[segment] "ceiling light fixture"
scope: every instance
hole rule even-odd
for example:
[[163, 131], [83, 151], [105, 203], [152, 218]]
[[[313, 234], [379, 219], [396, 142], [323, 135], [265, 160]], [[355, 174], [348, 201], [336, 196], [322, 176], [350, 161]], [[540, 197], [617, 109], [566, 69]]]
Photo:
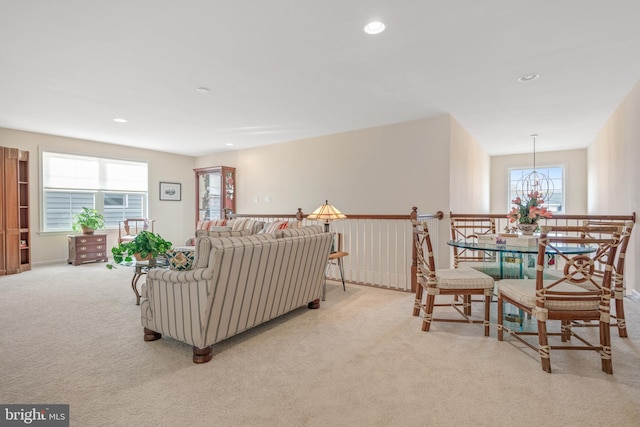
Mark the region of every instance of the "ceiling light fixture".
[[520, 77], [518, 79], [519, 82], [526, 82], [538, 79], [540, 76], [540, 74], [536, 73], [531, 73], [523, 75]]
[[368, 34], [373, 35], [378, 34], [384, 31], [385, 27], [385, 24], [381, 22], [377, 21], [374, 21], [369, 23], [364, 27], [364, 31]]
[[226, 146], [234, 146], [234, 144], [232, 143], [225, 143]]
[[546, 175], [536, 170], [536, 155], [535, 146], [537, 134], [532, 134], [533, 142], [533, 170], [528, 174], [523, 176], [516, 184], [516, 194], [523, 200], [529, 200], [534, 193], [536, 198], [542, 199], [548, 202], [554, 193], [554, 188], [553, 181]]
[[210, 92], [210, 89], [206, 87], [198, 87], [196, 90], [197, 92], [202, 93], [206, 93]]
[[121, 118], [114, 118], [113, 120], [114, 122], [123, 123], [127, 123], [128, 121], [128, 120]]

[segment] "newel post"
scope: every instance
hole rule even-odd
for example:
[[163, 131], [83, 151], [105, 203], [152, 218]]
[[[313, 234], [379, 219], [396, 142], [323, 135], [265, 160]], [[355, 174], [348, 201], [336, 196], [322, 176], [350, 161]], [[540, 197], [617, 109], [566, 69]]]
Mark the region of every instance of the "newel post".
[[417, 258], [417, 251], [415, 243], [415, 227], [417, 223], [418, 214], [417, 207], [412, 207], [410, 218], [412, 226], [411, 244], [412, 250], [412, 255], [411, 272], [410, 270], [411, 278], [411, 291], [415, 293], [417, 286], [417, 265], [418, 267]]

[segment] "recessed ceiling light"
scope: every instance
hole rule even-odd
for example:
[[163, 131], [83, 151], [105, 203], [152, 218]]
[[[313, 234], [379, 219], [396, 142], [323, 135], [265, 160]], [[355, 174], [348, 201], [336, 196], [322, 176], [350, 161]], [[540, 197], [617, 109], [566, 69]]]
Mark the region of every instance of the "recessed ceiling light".
[[234, 144], [232, 143], [225, 143], [226, 146], [234, 146]]
[[206, 87], [199, 87], [195, 90], [198, 92], [202, 93], [206, 93], [210, 92], [210, 89]]
[[519, 80], [517, 81], [524, 82], [531, 81], [539, 78], [540, 76], [540, 74], [536, 73], [529, 73], [531, 74], [526, 74], [517, 79]]
[[115, 122], [122, 123], [126, 123], [129, 121], [123, 118], [114, 118], [113, 121]]
[[383, 32], [385, 28], [385, 24], [381, 22], [377, 21], [374, 21], [369, 23], [364, 27], [364, 31], [368, 34], [374, 35]]

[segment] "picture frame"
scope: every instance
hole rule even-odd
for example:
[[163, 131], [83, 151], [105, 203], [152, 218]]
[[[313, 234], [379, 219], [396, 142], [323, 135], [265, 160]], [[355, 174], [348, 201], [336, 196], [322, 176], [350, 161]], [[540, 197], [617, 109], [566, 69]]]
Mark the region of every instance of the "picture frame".
[[159, 195], [159, 199], [162, 201], [181, 201], [181, 183], [164, 182], [160, 182], [159, 187], [160, 192]]

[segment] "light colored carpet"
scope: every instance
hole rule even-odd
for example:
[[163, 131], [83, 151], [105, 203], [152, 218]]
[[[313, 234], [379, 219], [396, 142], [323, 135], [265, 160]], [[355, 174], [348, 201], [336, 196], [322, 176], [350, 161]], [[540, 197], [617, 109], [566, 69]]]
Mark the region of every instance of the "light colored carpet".
[[204, 366], [191, 363], [192, 347], [167, 338], [144, 343], [139, 310], [130, 287], [131, 269], [123, 268], [109, 272], [102, 263], [77, 266], [63, 265], [40, 267], [18, 275], [0, 277], [0, 403], [69, 403], [72, 426], [504, 426], [518, 424], [556, 426], [640, 426], [640, 309], [638, 301], [628, 300], [630, 339], [620, 339], [613, 330], [613, 376], [601, 372], [599, 356], [593, 352], [552, 352], [552, 375], [542, 372], [537, 354], [513, 340], [498, 343], [495, 330], [485, 339], [481, 325], [435, 323], [430, 333], [420, 331], [421, 319], [411, 316], [412, 294], [347, 284], [346, 293], [340, 284], [329, 282], [327, 299], [318, 310], [301, 309], [214, 346], [213, 360]]

